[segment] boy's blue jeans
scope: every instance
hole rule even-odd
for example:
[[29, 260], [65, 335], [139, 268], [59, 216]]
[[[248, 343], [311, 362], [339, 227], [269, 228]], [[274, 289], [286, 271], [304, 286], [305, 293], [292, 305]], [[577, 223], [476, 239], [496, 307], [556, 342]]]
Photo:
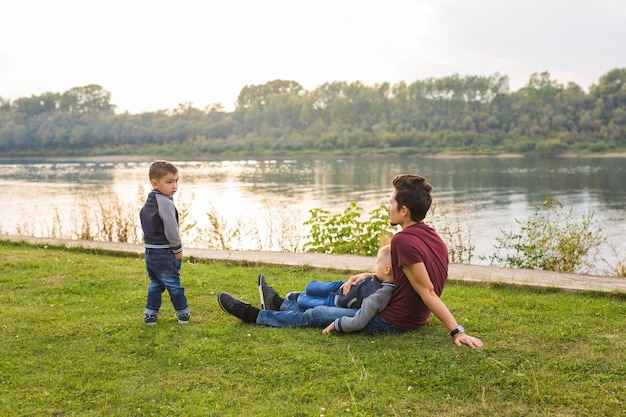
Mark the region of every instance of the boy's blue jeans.
[[[352, 317], [357, 313], [358, 309], [324, 306], [320, 306], [302, 311], [295, 300], [286, 299], [281, 306], [281, 311], [269, 310], [261, 310], [257, 318], [256, 323], [275, 327], [311, 327], [324, 328], [337, 319], [345, 316]], [[369, 334], [386, 333], [402, 333], [406, 331], [387, 322], [377, 314], [361, 331]]]
[[345, 281], [320, 281], [314, 280], [306, 284], [305, 292], [300, 294], [297, 299], [298, 304], [301, 309], [307, 309], [319, 306], [335, 306], [335, 296], [333, 293], [341, 287]]
[[176, 313], [181, 314], [189, 312], [187, 301], [184, 291], [184, 287], [181, 286], [180, 277], [181, 260], [176, 259], [171, 249], [159, 249], [145, 248], [145, 255], [146, 267], [150, 281], [148, 288], [148, 293], [146, 309], [146, 314], [158, 314], [162, 301], [162, 293], [167, 289]]

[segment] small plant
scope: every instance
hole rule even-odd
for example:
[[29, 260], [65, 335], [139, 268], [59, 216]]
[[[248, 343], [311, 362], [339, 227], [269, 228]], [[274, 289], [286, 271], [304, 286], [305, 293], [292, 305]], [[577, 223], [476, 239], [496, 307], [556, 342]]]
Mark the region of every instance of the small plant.
[[620, 278], [626, 278], [626, 262], [623, 260], [619, 260], [615, 266], [611, 269], [607, 275], [608, 275]]
[[471, 209], [468, 205], [454, 203], [452, 210], [442, 204], [433, 205], [430, 210], [431, 214], [430, 221], [427, 217], [426, 222], [430, 222], [431, 226], [435, 228], [447, 245], [451, 263], [470, 263], [474, 253], [475, 247], [472, 238], [472, 232], [474, 224], [469, 221]]
[[96, 195], [96, 204], [99, 209], [100, 223], [99, 236], [103, 241], [118, 242], [137, 242], [138, 238], [136, 229], [137, 225], [137, 213], [133, 206], [122, 202], [116, 194], [109, 192], [107, 195]]
[[194, 193], [191, 194], [188, 200], [182, 190], [177, 194], [176, 201], [176, 205], [179, 216], [179, 232], [184, 246], [191, 246], [195, 240], [198, 232], [197, 221], [192, 218], [191, 211], [192, 203], [195, 197]]
[[492, 264], [497, 264], [509, 267], [546, 270], [559, 272], [578, 273], [585, 272], [592, 267], [593, 261], [597, 255], [598, 249], [606, 240], [601, 227], [596, 225], [593, 210], [583, 214], [580, 222], [573, 220], [572, 210], [563, 211], [563, 206], [558, 200], [547, 198], [543, 203], [536, 206], [534, 214], [528, 219], [524, 221], [515, 219], [521, 230], [508, 232], [501, 230], [501, 237], [497, 238], [496, 252], [491, 257]]
[[[106, 194], [100, 193], [83, 196], [78, 202], [72, 217], [73, 223], [71, 234], [73, 239], [101, 241], [131, 243], [139, 243], [139, 238], [137, 228], [137, 210], [134, 204], [121, 201], [119, 196], [110, 191]], [[53, 221], [54, 225], [61, 224], [61, 220], [57, 216]], [[50, 237], [63, 237], [54, 235]]]
[[614, 258], [615, 258], [615, 262], [611, 262], [602, 257], [602, 261], [608, 266], [603, 272], [604, 275], [609, 276], [620, 278], [626, 278], [626, 259], [624, 255], [620, 255], [619, 251], [614, 245], [610, 244], [609, 246]]
[[282, 252], [298, 252], [300, 249], [302, 236], [299, 229], [300, 225], [298, 219], [301, 213], [292, 207], [288, 208], [285, 206], [276, 206], [274, 202], [269, 199], [264, 199], [263, 204], [264, 212], [263, 221], [248, 227], [250, 239], [256, 246], [255, 250], [278, 250]]
[[74, 239], [83, 240], [96, 240], [97, 234], [95, 222], [92, 212], [92, 208], [89, 198], [83, 196], [77, 203], [77, 206], [73, 217], [75, 224], [72, 231], [73, 237]]
[[389, 242], [394, 231], [393, 227], [389, 225], [389, 221], [387, 208], [383, 205], [369, 213], [368, 219], [360, 220], [363, 209], [353, 202], [341, 213], [333, 215], [328, 211], [318, 208], [310, 210], [311, 218], [303, 223], [311, 228], [310, 235], [304, 246], [304, 251], [331, 254], [351, 254], [371, 256], [375, 256], [380, 246]]
[[241, 231], [244, 227], [243, 221], [239, 220], [234, 226], [230, 226], [226, 221], [219, 213], [213, 205], [211, 205], [210, 210], [206, 213], [208, 221], [207, 227], [200, 230], [200, 238], [202, 242], [207, 245], [206, 247], [211, 249], [230, 250], [234, 250], [238, 249], [234, 245], [241, 242]]

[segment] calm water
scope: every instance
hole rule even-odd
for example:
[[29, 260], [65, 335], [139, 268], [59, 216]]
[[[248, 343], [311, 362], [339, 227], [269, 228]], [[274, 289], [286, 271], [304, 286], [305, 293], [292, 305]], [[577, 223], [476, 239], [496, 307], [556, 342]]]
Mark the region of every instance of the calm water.
[[[356, 202], [367, 212], [387, 202], [391, 189], [391, 180], [397, 173], [415, 173], [425, 176], [435, 188], [435, 200], [446, 207], [463, 207], [467, 221], [472, 225], [472, 234], [476, 249], [472, 263], [487, 263], [478, 257], [491, 254], [500, 229], [510, 230], [515, 224], [514, 218], [526, 219], [546, 197], [555, 198], [572, 210], [576, 218], [590, 210], [594, 210], [595, 218], [605, 229], [612, 244], [622, 259], [626, 253], [626, 158], [524, 159], [429, 159], [388, 157], [335, 160], [298, 159], [281, 161], [266, 160], [252, 161], [174, 161], [180, 168], [181, 184], [176, 199], [192, 201], [190, 214], [201, 225], [206, 223], [206, 214], [212, 207], [231, 225], [241, 220], [245, 229], [251, 225], [261, 234], [243, 243], [241, 249], [258, 249], [260, 241], [271, 242], [270, 231], [280, 221], [297, 226], [298, 233], [307, 234], [302, 222], [309, 218], [308, 209], [319, 207], [335, 213], [343, 211], [350, 202]], [[143, 186], [148, 190], [147, 174], [149, 161], [112, 163], [59, 162], [41, 163], [2, 163], [0, 172], [6, 197], [1, 202], [0, 232], [15, 233], [18, 226], [40, 236], [48, 236], [56, 212], [63, 222], [70, 222], [73, 210], [81, 196], [113, 192], [126, 201], [136, 203], [138, 187]], [[610, 260], [616, 258], [607, 250], [603, 255]], [[275, 250], [270, 242], [261, 248]]]

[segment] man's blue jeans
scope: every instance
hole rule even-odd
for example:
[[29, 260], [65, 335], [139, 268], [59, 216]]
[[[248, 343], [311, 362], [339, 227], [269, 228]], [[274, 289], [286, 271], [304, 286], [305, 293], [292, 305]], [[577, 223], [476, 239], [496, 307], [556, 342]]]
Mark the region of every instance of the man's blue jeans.
[[187, 313], [189, 312], [187, 301], [184, 291], [184, 287], [181, 286], [180, 277], [181, 260], [176, 259], [171, 249], [157, 249], [145, 248], [145, 255], [146, 267], [150, 281], [147, 300], [146, 313], [153, 314], [158, 314], [162, 301], [162, 293], [167, 289], [174, 308], [178, 314]]
[[[346, 316], [352, 317], [357, 314], [358, 309], [354, 309], [338, 307], [320, 306], [303, 311], [299, 309], [296, 301], [287, 299], [282, 303], [280, 311], [270, 310], [261, 310], [257, 318], [256, 323], [275, 327], [311, 327], [324, 328], [337, 319]], [[362, 331], [369, 334], [384, 333], [402, 333], [406, 331], [388, 323], [377, 314]]]

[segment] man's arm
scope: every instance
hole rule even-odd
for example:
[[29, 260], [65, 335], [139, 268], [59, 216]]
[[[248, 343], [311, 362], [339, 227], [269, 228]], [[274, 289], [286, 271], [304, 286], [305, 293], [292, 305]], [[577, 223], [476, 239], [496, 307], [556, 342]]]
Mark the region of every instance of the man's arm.
[[344, 295], [347, 295], [350, 291], [351, 287], [357, 284], [365, 279], [370, 278], [374, 275], [371, 273], [364, 272], [364, 273], [357, 274], [350, 277], [349, 278], [344, 284], [342, 284], [340, 288], [342, 289]]
[[[451, 331], [455, 329], [458, 324], [453, 316], [447, 307], [435, 292], [427, 271], [423, 262], [403, 266], [402, 268], [413, 288], [420, 296], [425, 304], [434, 315]], [[472, 347], [482, 347], [484, 343], [479, 339], [468, 335], [464, 333], [457, 333], [454, 337], [454, 343], [458, 346], [465, 344]]]

